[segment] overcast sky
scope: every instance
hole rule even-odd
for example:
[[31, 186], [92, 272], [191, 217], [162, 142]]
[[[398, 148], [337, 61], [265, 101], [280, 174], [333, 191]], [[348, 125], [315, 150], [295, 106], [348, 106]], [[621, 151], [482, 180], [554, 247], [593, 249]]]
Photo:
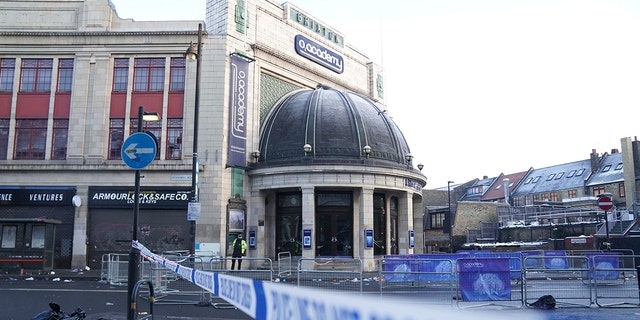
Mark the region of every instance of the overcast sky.
[[[446, 186], [448, 181], [463, 183], [475, 178], [490, 177], [586, 159], [594, 148], [600, 153], [620, 148], [620, 138], [640, 136], [640, 0], [407, 0], [398, 2], [378, 0], [294, 0], [290, 2], [346, 35], [344, 39], [385, 68], [385, 97], [389, 112], [405, 135], [414, 156], [414, 164], [423, 163], [429, 189]], [[141, 20], [204, 20], [206, 0], [112, 0], [120, 17]]]

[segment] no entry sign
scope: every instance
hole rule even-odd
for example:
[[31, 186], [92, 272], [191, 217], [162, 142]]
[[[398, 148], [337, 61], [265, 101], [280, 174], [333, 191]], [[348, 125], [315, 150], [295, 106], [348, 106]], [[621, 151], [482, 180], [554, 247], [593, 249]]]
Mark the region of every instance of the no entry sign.
[[613, 208], [613, 202], [611, 197], [607, 196], [602, 196], [597, 200], [597, 204], [600, 209], [606, 211], [607, 211]]

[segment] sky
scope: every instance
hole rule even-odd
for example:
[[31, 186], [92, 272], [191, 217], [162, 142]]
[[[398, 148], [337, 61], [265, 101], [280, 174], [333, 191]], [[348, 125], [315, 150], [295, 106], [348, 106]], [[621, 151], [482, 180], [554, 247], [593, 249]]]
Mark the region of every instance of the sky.
[[[345, 35], [345, 41], [367, 55], [371, 60], [384, 68], [385, 101], [388, 111], [407, 139], [415, 164], [424, 163], [423, 174], [428, 178], [426, 189], [446, 187], [448, 182], [464, 183], [473, 179], [514, 173], [587, 159], [593, 149], [602, 153], [621, 148], [620, 138], [640, 136], [640, 0], [407, 0], [399, 2], [383, 0], [293, 0], [290, 2]], [[140, 20], [204, 20], [206, 0], [111, 0], [121, 18]]]

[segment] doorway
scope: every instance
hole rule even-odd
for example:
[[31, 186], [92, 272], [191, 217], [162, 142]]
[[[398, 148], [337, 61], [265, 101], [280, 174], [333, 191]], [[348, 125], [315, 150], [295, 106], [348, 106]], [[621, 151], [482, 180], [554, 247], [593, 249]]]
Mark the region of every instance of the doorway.
[[316, 198], [316, 256], [321, 257], [353, 257], [353, 214], [352, 195], [349, 191], [342, 193], [317, 193]]

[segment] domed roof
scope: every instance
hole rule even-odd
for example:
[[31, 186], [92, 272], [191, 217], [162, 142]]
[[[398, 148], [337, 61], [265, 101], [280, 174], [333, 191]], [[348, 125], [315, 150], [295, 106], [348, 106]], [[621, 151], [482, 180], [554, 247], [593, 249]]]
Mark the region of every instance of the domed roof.
[[[270, 111], [262, 126], [259, 149], [260, 153], [258, 166], [308, 164], [300, 160], [311, 161], [315, 164], [362, 164], [365, 159], [368, 165], [407, 169], [406, 156], [411, 152], [404, 137], [391, 118], [386, 115], [386, 111], [382, 110], [366, 97], [352, 92], [341, 91], [320, 85], [316, 90], [304, 89], [292, 92], [281, 99]], [[309, 151], [305, 153], [305, 144]], [[370, 151], [368, 156], [366, 150]]]

